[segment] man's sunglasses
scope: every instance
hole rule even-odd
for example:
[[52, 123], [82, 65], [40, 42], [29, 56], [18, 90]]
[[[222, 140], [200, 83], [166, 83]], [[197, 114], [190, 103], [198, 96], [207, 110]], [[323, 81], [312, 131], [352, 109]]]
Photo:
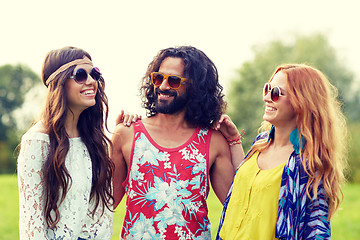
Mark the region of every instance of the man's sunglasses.
[[265, 83], [263, 90], [263, 94], [264, 98], [270, 91], [271, 95], [270, 96], [272, 101], [274, 102], [278, 101], [280, 96], [284, 96], [281, 92], [280, 88], [278, 86], [274, 86], [272, 89], [270, 83]]
[[[87, 80], [88, 76], [88, 72], [84, 69], [83, 68], [79, 68], [74, 75], [73, 75], [69, 77], [73, 79], [79, 84], [84, 84]], [[89, 74], [94, 80], [99, 81], [102, 79], [100, 71], [97, 67], [93, 67], [95, 68], [92, 68]]]
[[181, 85], [183, 81], [186, 81], [186, 78], [176, 75], [169, 75], [157, 72], [152, 72], [151, 75], [151, 80], [154, 86], [158, 87], [162, 84], [165, 79], [167, 79], [168, 83], [169, 86], [173, 89], [178, 89]]

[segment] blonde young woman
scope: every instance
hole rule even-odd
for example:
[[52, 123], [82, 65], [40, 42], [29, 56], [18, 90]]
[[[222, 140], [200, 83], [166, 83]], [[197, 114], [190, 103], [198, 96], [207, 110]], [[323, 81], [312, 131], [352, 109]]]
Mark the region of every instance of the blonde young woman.
[[[240, 140], [231, 145], [234, 165], [239, 167], [235, 176], [232, 187], [225, 201], [217, 238], [225, 240], [230, 239], [330, 239], [331, 234], [330, 225], [330, 220], [338, 208], [342, 198], [341, 184], [344, 180], [343, 170], [345, 165], [346, 126], [337, 98], [337, 90], [318, 69], [305, 65], [288, 64], [277, 67], [269, 82], [265, 84], [263, 94], [265, 105], [264, 121], [261, 128], [263, 132], [258, 135], [244, 159], [240, 159], [237, 155], [240, 150]], [[220, 129], [227, 139], [236, 139], [239, 134], [235, 126], [227, 115], [220, 120]]]

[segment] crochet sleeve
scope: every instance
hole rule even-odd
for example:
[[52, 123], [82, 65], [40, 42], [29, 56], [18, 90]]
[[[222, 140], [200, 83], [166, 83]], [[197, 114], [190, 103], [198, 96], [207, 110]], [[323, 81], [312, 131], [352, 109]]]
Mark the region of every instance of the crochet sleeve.
[[21, 144], [21, 149], [18, 158], [18, 179], [19, 201], [19, 227], [20, 239], [47, 239], [45, 232], [46, 227], [43, 212], [44, 203], [43, 192], [43, 176], [41, 171], [43, 163], [45, 162], [49, 146], [48, 142], [44, 140], [34, 139], [27, 138], [24, 134]]

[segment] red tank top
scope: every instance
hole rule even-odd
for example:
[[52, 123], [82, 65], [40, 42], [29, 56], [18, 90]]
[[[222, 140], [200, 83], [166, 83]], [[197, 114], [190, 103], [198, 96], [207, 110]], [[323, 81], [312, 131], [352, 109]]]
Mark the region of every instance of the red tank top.
[[123, 183], [127, 196], [125, 217], [121, 234], [121, 239], [166, 239], [211, 239], [210, 225], [206, 201], [209, 191], [208, 171], [209, 157], [209, 146], [211, 135], [211, 130], [197, 128], [191, 137], [181, 146], [174, 148], [165, 148], [158, 145], [151, 137], [140, 120], [134, 125], [134, 138], [127, 180]]

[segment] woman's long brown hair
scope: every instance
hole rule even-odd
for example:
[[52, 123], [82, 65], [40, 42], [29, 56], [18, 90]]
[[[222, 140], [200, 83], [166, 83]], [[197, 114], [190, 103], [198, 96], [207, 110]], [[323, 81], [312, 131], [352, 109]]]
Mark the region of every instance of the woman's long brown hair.
[[[76, 66], [73, 66], [58, 75], [49, 85], [45, 108], [42, 115], [42, 120], [45, 126], [50, 139], [49, 154], [42, 169], [43, 173], [45, 206], [44, 211], [45, 219], [49, 227], [55, 227], [60, 219], [59, 206], [65, 198], [72, 181], [65, 165], [66, 156], [69, 150], [69, 137], [65, 128], [65, 120], [68, 113], [68, 105], [64, 86], [66, 81], [71, 75]], [[99, 81], [98, 88], [95, 99], [97, 104], [86, 109], [80, 114], [77, 127], [82, 141], [86, 146], [90, 156], [92, 164], [92, 181], [90, 197], [90, 201], [94, 201], [94, 208], [91, 212], [93, 216], [97, 208], [101, 207], [103, 212], [106, 206], [110, 211], [113, 200], [111, 181], [114, 166], [109, 156], [108, 147], [111, 143], [109, 138], [105, 135], [104, 128], [107, 129], [108, 107], [108, 100], [104, 90], [105, 85], [104, 81]], [[43, 64], [42, 77], [44, 84], [49, 76], [61, 66], [71, 61], [85, 57], [91, 59], [90, 55], [82, 49], [71, 47], [65, 47], [48, 53]]]

